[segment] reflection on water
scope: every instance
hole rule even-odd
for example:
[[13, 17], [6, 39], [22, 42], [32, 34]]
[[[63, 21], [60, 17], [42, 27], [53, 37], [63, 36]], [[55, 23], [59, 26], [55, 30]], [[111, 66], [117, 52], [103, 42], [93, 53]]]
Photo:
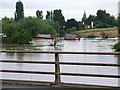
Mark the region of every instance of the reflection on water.
[[[83, 52], [112, 52], [113, 50], [111, 49], [113, 44], [117, 42], [117, 39], [108, 39], [104, 40], [100, 39], [81, 39], [80, 41], [74, 40], [66, 40], [61, 42], [62, 46], [55, 47], [51, 46], [48, 46], [48, 40], [36, 40], [34, 44], [30, 46], [24, 47], [23, 45], [22, 47], [20, 46], [12, 47], [5, 45], [0, 49], [5, 50], [19, 50], [17, 49], [26, 50], [31, 50], [50, 51], [64, 51]], [[116, 64], [120, 64], [120, 58], [118, 55], [117, 57], [113, 55], [69, 55], [65, 54], [67, 55], [60, 55], [60, 61], [65, 62], [77, 62], [96, 63], [105, 63]], [[97, 74], [101, 74], [118, 75], [119, 69], [116, 67], [109, 67], [91, 66], [69, 66], [61, 65], [61, 72], [66, 72], [71, 73], [69, 72], [76, 73], [85, 73], [89, 74], [90, 73]], [[63, 82], [74, 83], [75, 83], [94, 84], [99, 85], [118, 86], [118, 79], [102, 78], [84, 77], [75, 77], [61, 76]], [[43, 61], [54, 61], [54, 55], [52, 54], [48, 54], [22, 53], [1, 53], [2, 59], [13, 60], [18, 60]], [[3, 69], [25, 70], [30, 70], [48, 72], [54, 72], [54, 65], [44, 65], [38, 64], [40, 65], [30, 64], [21, 64], [16, 63], [12, 64], [8, 63], [3, 63]], [[48, 81], [54, 81], [54, 76], [41, 75], [37, 75], [31, 74], [33, 75], [25, 74], [13, 74], [3, 73], [3, 78], [16, 79], [29, 80]], [[44, 45], [46, 46], [43, 46]]]

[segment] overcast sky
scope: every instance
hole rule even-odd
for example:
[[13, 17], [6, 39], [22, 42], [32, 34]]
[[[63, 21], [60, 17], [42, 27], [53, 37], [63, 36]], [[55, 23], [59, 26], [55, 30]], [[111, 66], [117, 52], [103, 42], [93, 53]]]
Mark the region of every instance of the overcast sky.
[[[36, 16], [36, 10], [42, 10], [44, 15], [44, 17], [45, 19], [46, 11], [49, 10], [61, 9], [63, 14], [64, 15], [66, 20], [72, 18], [74, 18], [78, 21], [80, 21], [83, 15], [84, 11], [86, 11], [87, 16], [91, 15], [89, 14], [96, 15], [97, 10], [100, 9], [105, 10], [112, 15], [117, 16], [118, 10], [118, 1], [120, 0], [20, 0], [22, 1], [24, 6], [24, 10], [25, 16]], [[18, 0], [0, 0], [0, 12], [3, 12], [1, 13], [0, 14], [0, 18], [5, 16], [9, 17], [13, 17], [14, 19], [15, 5]]]

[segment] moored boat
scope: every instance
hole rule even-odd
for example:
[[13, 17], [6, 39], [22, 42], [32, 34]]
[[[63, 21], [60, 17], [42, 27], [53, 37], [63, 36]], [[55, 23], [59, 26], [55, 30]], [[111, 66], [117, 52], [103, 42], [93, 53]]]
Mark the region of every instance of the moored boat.
[[80, 35], [67, 34], [66, 34], [64, 38], [66, 40], [80, 40]]
[[36, 37], [36, 38], [41, 39], [53, 39], [53, 36], [52, 38], [50, 34], [38, 34]]

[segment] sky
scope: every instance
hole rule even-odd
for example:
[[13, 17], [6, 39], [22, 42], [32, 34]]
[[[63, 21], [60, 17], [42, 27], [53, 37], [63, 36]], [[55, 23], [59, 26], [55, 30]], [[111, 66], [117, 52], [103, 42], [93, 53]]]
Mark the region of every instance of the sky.
[[[29, 16], [36, 16], [36, 12], [37, 10], [41, 10], [43, 11], [44, 19], [46, 15], [46, 11], [58, 9], [61, 9], [62, 11], [62, 13], [65, 18], [65, 20], [69, 19], [74, 18], [78, 21], [82, 21], [81, 20], [83, 16], [84, 11], [86, 11], [87, 16], [91, 15], [89, 14], [96, 15], [97, 10], [102, 9], [102, 10], [106, 10], [107, 13], [109, 13], [114, 16], [117, 17], [118, 13], [118, 1], [120, 0], [20, 0], [23, 2], [24, 8], [24, 14], [26, 17]], [[16, 3], [19, 0], [0, 0], [0, 18], [2, 18], [6, 16], [10, 18], [14, 18], [15, 7]]]

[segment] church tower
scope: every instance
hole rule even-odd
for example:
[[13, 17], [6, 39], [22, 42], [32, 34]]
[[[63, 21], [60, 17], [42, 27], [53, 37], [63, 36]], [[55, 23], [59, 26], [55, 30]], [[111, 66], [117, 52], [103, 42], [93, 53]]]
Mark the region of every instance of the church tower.
[[83, 17], [82, 20], [83, 24], [84, 22], [87, 18], [86, 13], [86, 11], [84, 11]]

